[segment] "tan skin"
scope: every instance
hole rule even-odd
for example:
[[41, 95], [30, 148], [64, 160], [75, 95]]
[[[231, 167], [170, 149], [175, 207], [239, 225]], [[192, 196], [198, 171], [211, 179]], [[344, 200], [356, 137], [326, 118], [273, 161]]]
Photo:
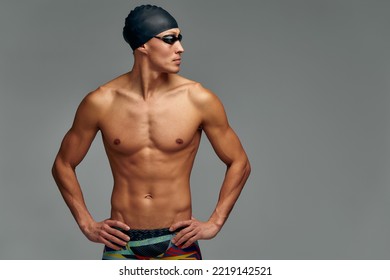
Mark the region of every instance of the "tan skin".
[[[102, 243], [117, 251], [129, 241], [129, 237], [118, 229], [145, 229], [168, 228], [172, 231], [179, 230], [172, 242], [184, 248], [201, 239], [210, 239], [216, 236], [228, 217], [250, 173], [250, 164], [241, 143], [229, 124], [222, 104], [214, 94], [197, 83], [176, 74], [180, 70], [181, 56], [184, 50], [179, 40], [171, 46], [155, 37], [134, 51], [134, 65], [131, 71], [107, 83], [85, 97], [78, 108], [72, 127], [65, 136], [53, 166], [52, 172], [61, 193], [80, 228], [87, 238], [94, 242]], [[75, 170], [87, 153], [98, 131], [101, 131], [105, 148], [113, 174], [114, 184], [111, 202], [111, 217], [101, 222], [95, 221], [87, 209]], [[203, 222], [192, 217], [190, 186], [190, 176], [195, 156], [199, 146], [202, 131], [204, 131], [219, 158], [226, 164], [227, 168], [216, 207], [208, 220]], [[168, 34], [179, 35], [180, 29], [170, 29], [158, 35], [163, 36]]]

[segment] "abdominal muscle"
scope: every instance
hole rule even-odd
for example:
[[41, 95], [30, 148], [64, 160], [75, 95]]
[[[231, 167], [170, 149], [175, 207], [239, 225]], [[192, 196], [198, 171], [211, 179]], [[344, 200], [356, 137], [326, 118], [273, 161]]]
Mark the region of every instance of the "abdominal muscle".
[[170, 227], [173, 223], [190, 219], [191, 217], [191, 201], [189, 188], [186, 184], [178, 185], [177, 183], [169, 184], [164, 182], [151, 186], [147, 186], [142, 184], [132, 185], [123, 184], [114, 186], [111, 202], [112, 207], [111, 212], [111, 218], [126, 223], [131, 229], [153, 229]]
[[123, 222], [133, 229], [149, 229], [166, 228], [177, 222], [190, 219], [192, 214], [191, 205], [191, 197], [189, 181], [190, 169], [192, 168], [193, 154], [188, 157], [178, 155], [162, 156], [155, 156], [153, 160], [139, 154], [136, 156], [109, 156], [114, 178], [114, 186], [111, 201], [111, 218]]
[[[160, 134], [147, 126], [133, 130], [137, 132], [130, 138], [125, 135], [111, 134], [107, 130], [103, 137], [104, 142], [114, 179], [114, 186], [111, 201], [112, 208], [111, 213], [111, 218], [123, 222], [133, 229], [149, 229], [166, 228], [177, 222], [191, 219], [192, 212], [191, 208], [190, 175], [197, 150], [199, 146], [201, 134], [197, 123], [189, 123], [184, 127], [176, 125], [176, 130], [167, 128], [161, 130]], [[115, 139], [121, 139], [119, 143], [115, 143]]]

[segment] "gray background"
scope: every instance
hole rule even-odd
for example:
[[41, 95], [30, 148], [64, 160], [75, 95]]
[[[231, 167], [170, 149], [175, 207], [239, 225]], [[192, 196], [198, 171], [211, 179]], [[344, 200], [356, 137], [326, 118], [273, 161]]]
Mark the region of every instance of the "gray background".
[[[215, 92], [224, 103], [232, 126], [239, 136], [251, 159], [253, 172], [225, 227], [215, 239], [201, 242], [204, 259], [390, 259], [389, 146], [390, 127], [389, 98], [390, 1], [289, 1], [188, 1], [151, 1], [162, 6], [175, 16], [182, 30], [185, 51], [181, 75], [198, 81]], [[97, 259], [101, 257], [102, 246], [89, 242], [79, 230], [51, 177], [50, 169], [61, 140], [71, 124], [76, 108], [85, 94], [118, 75], [129, 70], [132, 64], [132, 54], [120, 35], [124, 20], [130, 10], [144, 1], [104, 1], [2, 0], [0, 11], [0, 223], [0, 259]], [[89, 209], [98, 221], [108, 217], [112, 178], [99, 135], [78, 171]], [[203, 138], [192, 177], [194, 215], [201, 220], [207, 219], [214, 208], [225, 168], [214, 154], [207, 140]]]

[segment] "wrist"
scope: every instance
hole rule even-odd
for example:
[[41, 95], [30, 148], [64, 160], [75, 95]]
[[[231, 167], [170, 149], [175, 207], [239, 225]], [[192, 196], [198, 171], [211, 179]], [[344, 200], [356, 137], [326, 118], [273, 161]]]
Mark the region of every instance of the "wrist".
[[94, 220], [90, 218], [91, 219], [86, 219], [78, 222], [78, 225], [81, 231], [84, 233], [88, 232], [91, 227], [92, 223], [94, 223]]
[[209, 222], [215, 225], [218, 229], [219, 231], [222, 228], [226, 220], [225, 218], [219, 216], [215, 213], [210, 217]]

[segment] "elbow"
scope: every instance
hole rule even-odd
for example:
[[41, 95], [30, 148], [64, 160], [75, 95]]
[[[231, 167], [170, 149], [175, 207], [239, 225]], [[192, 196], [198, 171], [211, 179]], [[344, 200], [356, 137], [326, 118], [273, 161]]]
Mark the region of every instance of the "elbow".
[[51, 171], [51, 173], [54, 179], [55, 180], [57, 181], [58, 176], [59, 162], [58, 158], [56, 158], [53, 164]]
[[239, 173], [242, 178], [242, 179], [246, 181], [250, 174], [252, 169], [251, 170], [251, 165], [248, 158], [245, 156], [241, 157], [243, 158], [237, 160], [233, 162], [229, 165], [227, 165], [228, 170], [229, 169], [231, 168], [235, 170]]
[[53, 164], [51, 171], [53, 177], [56, 182], [62, 177], [64, 176], [62, 175], [67, 173], [69, 169], [75, 169], [68, 163], [63, 161], [60, 157], [56, 157], [56, 158]]
[[246, 159], [246, 162], [244, 168], [245, 177], [248, 178], [250, 176], [252, 169], [251, 170], [251, 165], [248, 159]]

